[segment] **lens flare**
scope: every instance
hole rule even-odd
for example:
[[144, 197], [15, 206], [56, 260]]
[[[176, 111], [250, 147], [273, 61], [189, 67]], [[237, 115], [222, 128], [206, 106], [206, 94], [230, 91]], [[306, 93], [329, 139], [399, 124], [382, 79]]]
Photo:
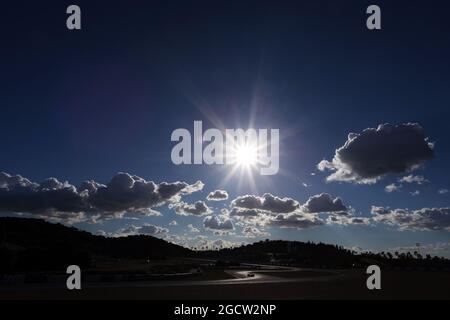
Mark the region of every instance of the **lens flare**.
[[235, 151], [235, 160], [237, 165], [247, 167], [256, 165], [258, 160], [257, 157], [257, 149], [256, 147], [251, 145], [243, 144], [244, 145], [240, 145], [236, 146]]

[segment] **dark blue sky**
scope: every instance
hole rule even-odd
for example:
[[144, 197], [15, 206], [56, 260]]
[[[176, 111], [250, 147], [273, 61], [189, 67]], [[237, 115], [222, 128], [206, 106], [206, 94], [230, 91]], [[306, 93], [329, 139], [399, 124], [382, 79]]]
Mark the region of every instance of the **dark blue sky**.
[[[449, 194], [437, 191], [450, 188], [448, 169], [450, 158], [449, 126], [450, 56], [448, 5], [443, 1], [256, 1], [75, 1], [82, 9], [82, 31], [66, 30], [66, 7], [73, 2], [30, 1], [2, 4], [0, 70], [0, 171], [21, 175], [37, 183], [51, 176], [77, 186], [83, 181], [92, 179], [105, 184], [120, 170], [157, 182], [168, 181], [205, 182], [204, 190], [182, 199], [189, 203], [204, 199], [211, 190], [224, 189], [230, 194], [227, 202], [208, 203], [216, 215], [237, 196], [254, 193], [247, 182], [237, 175], [223, 185], [227, 171], [215, 166], [174, 166], [171, 161], [171, 132], [178, 127], [192, 129], [194, 120], [203, 120], [205, 127], [212, 127], [211, 114], [229, 128], [246, 127], [252, 118], [254, 128], [279, 128], [282, 137], [279, 175], [267, 177], [254, 176], [259, 196], [265, 193], [296, 199], [302, 204], [311, 196], [325, 192], [342, 199], [345, 204], [352, 207], [356, 216], [371, 217], [371, 206], [418, 210], [422, 208], [445, 208], [449, 206]], [[369, 185], [341, 182], [324, 182], [329, 172], [319, 172], [315, 166], [323, 159], [331, 160], [336, 149], [344, 144], [350, 131], [358, 133], [383, 123], [400, 124], [409, 122], [420, 123], [426, 137], [435, 142], [434, 157], [413, 172], [388, 174], [375, 184]], [[399, 227], [382, 224], [364, 226], [327, 225], [300, 229], [267, 227], [270, 237], [320, 241], [377, 249], [413, 245], [417, 242], [432, 244], [449, 242], [449, 231], [444, 229], [429, 231], [399, 231]], [[168, 228], [171, 234], [182, 236], [191, 223], [210, 239], [221, 238], [231, 242], [254, 241], [241, 236], [241, 227], [235, 222], [233, 234], [219, 237], [203, 227], [203, 218], [177, 215], [164, 205], [161, 217], [147, 217], [136, 220], [116, 219], [94, 224], [82, 223], [78, 225], [91, 231], [102, 230], [113, 232], [124, 225], [149, 223]], [[369, 4], [378, 4], [382, 11], [382, 30], [370, 31], [366, 28], [366, 9]], [[384, 187], [409, 174], [424, 176], [427, 182], [422, 184], [407, 183], [397, 192], [386, 193]], [[167, 226], [172, 219], [178, 221], [178, 226]], [[419, 196], [410, 195], [418, 189]]]

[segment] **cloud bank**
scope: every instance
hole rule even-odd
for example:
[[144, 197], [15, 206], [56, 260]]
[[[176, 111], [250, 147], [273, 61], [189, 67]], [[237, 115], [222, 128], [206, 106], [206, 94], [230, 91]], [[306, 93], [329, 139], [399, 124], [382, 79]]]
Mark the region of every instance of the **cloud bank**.
[[443, 230], [450, 231], [450, 208], [446, 207], [442, 208], [424, 208], [416, 210], [400, 209], [391, 209], [383, 207], [372, 206], [371, 212], [373, 216], [374, 221], [398, 227], [401, 230], [411, 230], [432, 231]]
[[49, 178], [40, 183], [33, 182], [19, 175], [11, 175], [7, 173], [0, 172], [0, 212], [11, 213], [19, 213], [36, 215], [43, 218], [58, 219], [63, 221], [94, 220], [122, 217], [126, 213], [134, 213], [142, 215], [158, 215], [159, 213], [152, 209], [168, 203], [180, 201], [182, 196], [198, 191], [203, 188], [203, 183], [199, 181], [191, 185], [185, 182], [162, 182], [157, 184], [137, 176], [122, 172], [118, 173], [105, 185], [92, 180], [83, 182], [78, 188], [67, 182], [61, 182], [55, 178]]

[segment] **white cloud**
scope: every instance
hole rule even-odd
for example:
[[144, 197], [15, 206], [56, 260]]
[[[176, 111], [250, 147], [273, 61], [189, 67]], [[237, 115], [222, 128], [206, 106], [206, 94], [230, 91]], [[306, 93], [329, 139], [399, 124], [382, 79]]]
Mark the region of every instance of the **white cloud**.
[[287, 228], [306, 229], [312, 227], [324, 225], [324, 221], [314, 214], [298, 212], [286, 214], [279, 214], [275, 217], [268, 220], [267, 225], [274, 227]]
[[206, 204], [204, 201], [198, 201], [193, 204], [188, 204], [184, 202], [181, 202], [170, 205], [169, 207], [173, 208], [176, 213], [180, 215], [186, 215], [184, 216], [191, 215], [200, 216], [210, 214], [212, 211]]
[[246, 209], [256, 209], [270, 212], [275, 213], [287, 213], [292, 212], [299, 208], [299, 204], [296, 200], [289, 198], [280, 198], [269, 193], [266, 193], [261, 197], [254, 195], [246, 195], [240, 196], [235, 199], [231, 202], [231, 206], [234, 207]]
[[424, 208], [416, 210], [400, 209], [388, 209], [390, 208], [372, 206], [371, 212], [373, 216], [373, 221], [384, 223], [389, 225], [396, 226], [401, 230], [445, 230], [450, 231], [450, 208]]
[[434, 145], [425, 137], [421, 125], [414, 123], [407, 123], [398, 125], [382, 124], [375, 128], [369, 128], [360, 133], [350, 133], [344, 145], [335, 150], [335, 154], [332, 161], [323, 160], [317, 166], [320, 171], [329, 170], [334, 172], [327, 177], [327, 181], [341, 181], [362, 184], [371, 184], [376, 182], [384, 176], [388, 174], [395, 174], [408, 172], [417, 169], [426, 161], [432, 158]]
[[419, 185], [423, 184], [424, 183], [428, 181], [422, 176], [420, 175], [414, 175], [410, 174], [412, 175], [405, 176], [399, 179], [399, 182], [402, 183], [415, 183]]
[[158, 237], [162, 237], [166, 236], [169, 232], [170, 231], [166, 228], [150, 224], [145, 224], [141, 226], [130, 225], [120, 229], [113, 234], [111, 235], [118, 237], [133, 235], [149, 235]]
[[193, 224], [188, 224], [187, 227], [189, 231], [189, 232], [193, 233], [197, 233], [201, 231], [200, 230], [192, 225]]
[[216, 190], [214, 191], [209, 193], [207, 197], [207, 200], [212, 201], [222, 201], [228, 199], [228, 195], [227, 191], [223, 190]]
[[328, 213], [343, 214], [347, 214], [347, 207], [343, 203], [341, 199], [337, 197], [333, 199], [332, 196], [327, 193], [324, 193], [312, 196], [307, 200], [307, 201], [301, 208], [303, 211], [311, 213]]
[[115, 218], [122, 218], [125, 214], [148, 215], [161, 215], [154, 208], [178, 199], [182, 196], [199, 190], [201, 182], [191, 185], [185, 182], [162, 182], [157, 184], [152, 181], [147, 181], [140, 177], [121, 172], [113, 176], [111, 180], [105, 185], [91, 180], [83, 182], [78, 188], [66, 182], [61, 182], [54, 178], [49, 178], [40, 183], [35, 183], [19, 175], [12, 175], [1, 172], [0, 177], [0, 211], [5, 212], [31, 214], [46, 219], [69, 223], [83, 221], [95, 222], [106, 219]]
[[271, 234], [267, 232], [259, 229], [257, 227], [251, 226], [245, 226], [242, 230], [242, 232], [243, 236], [248, 238], [265, 237], [269, 237], [270, 235]]
[[226, 216], [222, 215], [218, 216], [216, 215], [212, 215], [210, 216], [206, 216], [203, 221], [204, 227], [208, 229], [217, 230], [233, 230], [234, 226], [231, 220]]
[[333, 224], [345, 226], [352, 225], [368, 226], [371, 222], [371, 219], [366, 217], [357, 217], [353, 216], [351, 217], [347, 216], [331, 215], [327, 217], [327, 224]]
[[402, 186], [403, 185], [398, 185], [394, 183], [393, 183], [391, 184], [390, 184], [385, 187], [385, 191], [389, 193], [391, 193], [399, 190]]

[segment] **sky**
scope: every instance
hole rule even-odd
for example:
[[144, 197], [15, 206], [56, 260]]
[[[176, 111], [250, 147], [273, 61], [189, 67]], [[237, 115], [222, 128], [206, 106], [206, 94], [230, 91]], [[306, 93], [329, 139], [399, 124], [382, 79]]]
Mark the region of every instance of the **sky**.
[[[442, 0], [427, 4], [421, 1], [376, 1], [381, 8], [382, 30], [366, 29], [366, 9], [371, 1], [197, 1], [76, 1], [82, 12], [82, 30], [67, 30], [66, 23], [68, 1], [2, 4], [0, 71], [0, 214], [33, 217], [72, 225], [91, 232], [111, 236], [145, 233], [194, 248], [238, 245], [268, 238], [332, 243], [363, 250], [415, 248], [450, 257], [450, 183], [448, 167], [450, 156], [448, 126], [450, 81], [448, 5]], [[176, 165], [171, 162], [172, 132], [179, 127], [192, 131], [196, 119], [206, 128], [280, 129], [280, 169], [277, 175], [263, 176], [255, 170], [219, 165]]]

